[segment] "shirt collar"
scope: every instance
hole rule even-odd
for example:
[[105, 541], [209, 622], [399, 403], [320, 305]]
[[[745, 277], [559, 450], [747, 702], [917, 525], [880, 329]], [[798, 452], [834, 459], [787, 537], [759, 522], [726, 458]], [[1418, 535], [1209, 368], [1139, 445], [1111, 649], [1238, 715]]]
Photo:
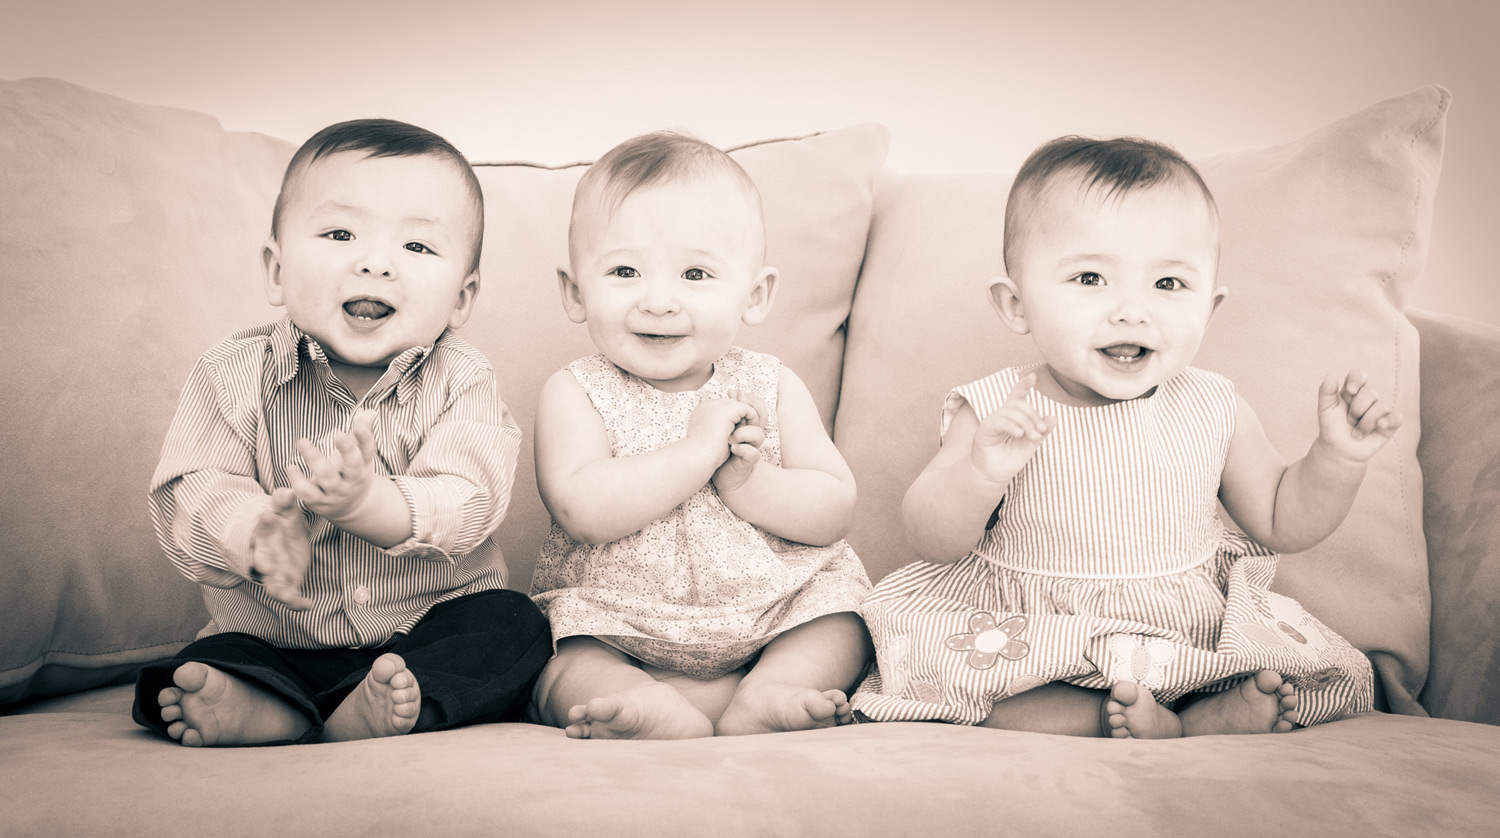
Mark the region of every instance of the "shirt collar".
[[[277, 386], [284, 385], [296, 376], [300, 367], [304, 346], [308, 360], [327, 365], [326, 355], [316, 340], [302, 331], [286, 316], [281, 319], [271, 333], [272, 362]], [[405, 404], [416, 394], [419, 369], [435, 348], [449, 333], [446, 329], [434, 344], [409, 348], [392, 360], [389, 369], [397, 372], [396, 385], [398, 403]]]

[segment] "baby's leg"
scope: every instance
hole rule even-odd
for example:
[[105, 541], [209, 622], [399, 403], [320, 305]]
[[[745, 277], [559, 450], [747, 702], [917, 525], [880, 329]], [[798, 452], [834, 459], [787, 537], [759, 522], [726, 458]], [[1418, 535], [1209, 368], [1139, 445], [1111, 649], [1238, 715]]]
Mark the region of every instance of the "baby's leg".
[[558, 641], [556, 654], [541, 673], [534, 695], [540, 713], [544, 722], [564, 728], [569, 738], [636, 739], [679, 739], [713, 735], [713, 723], [670, 684], [658, 680], [641, 668], [628, 655], [592, 637], [571, 637]]
[[162, 689], [158, 696], [162, 719], [168, 723], [167, 734], [187, 746], [246, 745], [297, 739], [313, 725], [309, 718], [277, 696], [254, 684], [197, 661], [190, 661], [179, 666], [173, 673], [174, 687]]
[[1102, 734], [1114, 738], [1158, 739], [1184, 736], [1184, 723], [1175, 712], [1158, 703], [1150, 690], [1131, 682], [1115, 683], [1099, 709], [1099, 728]]
[[820, 617], [781, 634], [763, 649], [759, 659], [741, 681], [732, 701], [716, 725], [717, 735], [736, 735], [806, 729], [834, 725], [851, 714], [845, 691], [851, 688], [871, 653], [870, 639], [862, 620], [850, 611]]
[[1293, 686], [1283, 681], [1279, 673], [1271, 670], [1262, 670], [1231, 689], [1206, 695], [1183, 709], [1180, 713], [1184, 735], [1277, 733], [1291, 731], [1298, 720], [1297, 699]]
[[411, 730], [417, 719], [420, 706], [420, 687], [400, 655], [387, 652], [376, 659], [366, 676], [329, 716], [322, 734], [323, 741], [347, 741], [405, 734]]
[[1100, 709], [1109, 695], [1103, 691], [1083, 688], [1063, 682], [1052, 682], [997, 702], [989, 715], [979, 725], [991, 728], [1088, 737], [1108, 735], [1108, 728], [1101, 725]]

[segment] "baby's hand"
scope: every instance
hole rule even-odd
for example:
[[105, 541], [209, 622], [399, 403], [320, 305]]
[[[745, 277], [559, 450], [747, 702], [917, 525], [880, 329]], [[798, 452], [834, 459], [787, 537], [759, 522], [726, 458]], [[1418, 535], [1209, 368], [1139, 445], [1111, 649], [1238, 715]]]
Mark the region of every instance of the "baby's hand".
[[287, 478], [292, 488], [310, 510], [335, 522], [353, 513], [369, 494], [375, 478], [373, 461], [377, 450], [373, 433], [374, 411], [362, 410], [353, 417], [350, 433], [336, 432], [332, 436], [333, 453], [327, 457], [308, 439], [299, 439], [295, 446], [307, 467], [306, 474], [294, 464], [288, 464]]
[[271, 507], [263, 512], [257, 521], [251, 536], [249, 573], [252, 580], [262, 585], [266, 593], [295, 610], [306, 610], [312, 607], [312, 601], [300, 593], [300, 586], [311, 561], [310, 529], [299, 508], [296, 494], [288, 488], [277, 488], [271, 496]]
[[756, 410], [750, 403], [731, 398], [705, 399], [697, 405], [689, 419], [687, 435], [722, 452], [719, 456], [727, 458], [731, 453], [730, 447], [733, 443], [733, 436], [741, 426], [755, 424]]
[[1027, 400], [1027, 395], [1036, 382], [1036, 374], [1032, 373], [1020, 378], [1004, 404], [984, 418], [974, 435], [971, 452], [971, 463], [980, 475], [995, 483], [1007, 483], [1025, 464], [1055, 426], [1055, 418], [1041, 416]]
[[729, 437], [730, 456], [713, 475], [712, 481], [719, 492], [724, 493], [731, 492], [743, 485], [749, 479], [760, 456], [759, 448], [765, 442], [765, 426], [766, 408], [760, 397], [738, 390], [732, 390], [727, 394], [731, 399], [750, 406], [752, 413], [737, 424]]
[[1347, 459], [1362, 463], [1374, 456], [1395, 433], [1404, 420], [1367, 382], [1367, 374], [1362, 371], [1349, 372], [1342, 383], [1334, 376], [1327, 377], [1319, 388], [1319, 439], [1335, 453]]

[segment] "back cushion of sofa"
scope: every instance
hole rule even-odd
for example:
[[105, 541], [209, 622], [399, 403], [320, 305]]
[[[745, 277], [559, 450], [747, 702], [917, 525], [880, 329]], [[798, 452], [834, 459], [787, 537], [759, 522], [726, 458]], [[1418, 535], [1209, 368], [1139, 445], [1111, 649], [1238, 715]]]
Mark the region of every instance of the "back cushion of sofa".
[[[211, 117], [179, 110], [138, 105], [51, 79], [0, 83], [0, 263], [10, 315], [0, 343], [7, 408], [0, 420], [3, 547], [0, 552], [0, 705], [87, 688], [129, 676], [141, 663], [173, 654], [208, 621], [196, 586], [171, 568], [152, 534], [145, 494], [183, 383], [196, 358], [226, 334], [282, 316], [265, 302], [259, 257], [280, 179], [295, 144], [255, 134], [226, 132]], [[889, 135], [873, 124], [795, 140], [764, 142], [733, 152], [762, 189], [768, 222], [768, 259], [781, 269], [781, 288], [769, 322], [743, 333], [743, 344], [779, 355], [802, 374], [829, 421], [836, 405], [846, 319], [865, 246], [875, 174], [883, 164]], [[563, 317], [554, 272], [566, 257], [567, 212], [581, 167], [480, 165], [489, 219], [478, 309], [461, 333], [489, 356], [525, 435], [510, 514], [495, 536], [512, 565], [511, 585], [524, 591], [549, 520], [537, 496], [529, 450], [536, 391], [548, 374], [591, 349], [586, 330]]]
[[[1271, 439], [1287, 457], [1301, 456], [1316, 436], [1316, 392], [1324, 375], [1362, 368], [1406, 417], [1402, 431], [1373, 461], [1351, 515], [1331, 538], [1304, 553], [1282, 557], [1275, 585], [1373, 657], [1390, 707], [1415, 713], [1428, 659], [1428, 588], [1417, 443], [1420, 438], [1416, 334], [1401, 312], [1424, 266], [1449, 96], [1442, 88], [1428, 87], [1372, 106], [1293, 143], [1195, 159], [1219, 204], [1222, 225], [1221, 282], [1230, 292], [1211, 323], [1195, 365], [1225, 374], [1255, 409]], [[986, 295], [987, 280], [1002, 271], [1001, 238], [1010, 173], [890, 174], [880, 182], [869, 250], [852, 312], [836, 439], [860, 482], [855, 524], [850, 540], [875, 579], [914, 559], [899, 519], [902, 494], [937, 450], [940, 406], [946, 391], [1001, 368], [1040, 361], [1029, 339], [1009, 333], [992, 310]]]
[[0, 572], [0, 704], [102, 684], [189, 642], [207, 620], [199, 592], [165, 560], [151, 529], [145, 493], [180, 389], [196, 357], [225, 334], [277, 316], [262, 294], [258, 256], [282, 172], [294, 149], [289, 143], [260, 135], [226, 132], [211, 117], [180, 110], [138, 105], [58, 81], [34, 79], [0, 84], [0, 265], [10, 314], [0, 339], [6, 409], [0, 418], [3, 551]]

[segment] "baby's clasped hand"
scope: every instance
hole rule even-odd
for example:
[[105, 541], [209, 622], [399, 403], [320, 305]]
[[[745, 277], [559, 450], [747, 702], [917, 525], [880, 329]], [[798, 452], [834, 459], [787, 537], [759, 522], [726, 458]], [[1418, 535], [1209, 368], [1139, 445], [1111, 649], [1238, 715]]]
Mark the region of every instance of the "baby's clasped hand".
[[332, 452], [326, 456], [308, 439], [299, 439], [295, 445], [307, 469], [305, 473], [294, 464], [287, 464], [287, 480], [302, 502], [313, 512], [335, 522], [351, 516], [367, 498], [374, 482], [374, 462], [376, 447], [373, 431], [375, 413], [365, 410], [356, 413], [352, 419], [350, 433], [337, 432], [331, 436]]
[[1020, 378], [1003, 405], [984, 417], [973, 438], [971, 460], [976, 471], [985, 478], [996, 483], [1007, 483], [1023, 467], [1055, 426], [1055, 418], [1042, 416], [1026, 397], [1037, 380], [1036, 373], [1032, 373]]
[[1349, 460], [1362, 463], [1374, 456], [1402, 425], [1403, 417], [1370, 386], [1365, 371], [1352, 371], [1345, 376], [1342, 382], [1335, 376], [1329, 376], [1320, 384], [1318, 402], [1319, 440], [1335, 453]]
[[764, 425], [766, 408], [760, 399], [737, 390], [731, 390], [727, 398], [705, 400], [696, 407], [689, 421], [688, 435], [712, 442], [723, 457], [711, 480], [721, 493], [730, 492], [744, 484], [749, 478], [759, 457], [759, 449], [765, 439]]

